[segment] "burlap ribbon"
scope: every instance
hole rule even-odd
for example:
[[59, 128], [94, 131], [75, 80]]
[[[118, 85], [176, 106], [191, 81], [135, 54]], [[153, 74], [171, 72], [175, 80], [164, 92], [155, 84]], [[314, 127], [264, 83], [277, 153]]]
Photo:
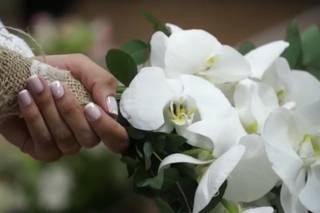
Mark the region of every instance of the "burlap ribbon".
[[73, 93], [76, 98], [80, 104], [84, 105], [90, 102], [91, 98], [88, 92], [82, 84], [77, 80], [73, 77], [69, 71], [59, 69], [33, 59], [25, 57], [20, 54], [5, 47], [0, 46], [0, 118], [10, 115], [14, 114], [19, 115], [17, 100], [17, 96], [19, 92], [25, 88], [27, 83], [28, 78], [32, 75], [40, 75], [44, 78], [49, 82], [54, 82], [52, 81], [58, 80], [66, 84]]

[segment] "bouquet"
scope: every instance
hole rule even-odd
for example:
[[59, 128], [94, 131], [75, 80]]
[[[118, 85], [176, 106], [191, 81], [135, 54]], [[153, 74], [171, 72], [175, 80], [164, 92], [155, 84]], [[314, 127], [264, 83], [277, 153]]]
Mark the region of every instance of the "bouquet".
[[164, 24], [150, 14], [145, 15], [156, 30], [148, 43], [138, 40], [130, 41], [122, 45], [120, 49], [113, 49], [108, 52], [106, 58], [107, 67], [123, 85], [119, 90], [121, 116], [120, 121], [127, 129], [130, 137], [131, 149], [121, 158], [126, 164], [136, 190], [148, 196], [154, 197], [162, 212], [226, 212], [230, 213], [241, 212], [251, 213], [286, 212], [284, 213], [320, 212], [319, 196], [320, 192], [320, 82], [312, 73], [319, 76], [320, 66], [320, 32], [318, 27], [313, 26], [300, 35], [296, 22], [289, 24], [286, 41], [275, 41], [256, 48], [253, 44], [248, 42], [242, 45], [239, 50], [221, 43], [214, 36], [203, 30], [197, 29], [186, 30], [172, 24]]
[[[153, 26], [155, 31], [149, 42], [134, 40], [123, 44], [120, 49], [111, 49], [106, 56], [107, 67], [122, 84], [117, 88], [121, 114], [118, 121], [127, 129], [130, 139], [130, 148], [122, 157], [122, 161], [127, 165], [128, 173], [136, 191], [154, 199], [161, 212], [197, 212], [260, 213], [283, 212], [287, 213], [320, 212], [320, 204], [317, 199], [320, 194], [320, 112], [320, 83], [316, 77], [320, 69], [320, 32], [318, 27], [312, 26], [307, 31], [300, 33], [295, 22], [289, 25], [286, 41], [276, 41], [257, 47], [248, 42], [242, 45], [239, 50], [221, 43], [214, 36], [203, 30], [196, 29], [186, 30], [172, 24], [164, 24], [150, 14], [145, 14], [146, 18]], [[9, 34], [5, 29], [0, 28], [0, 81], [6, 82], [5, 87], [1, 84], [0, 116], [16, 112], [15, 96], [31, 73], [43, 74], [49, 81], [58, 79], [70, 84], [80, 103], [86, 103], [90, 98], [86, 90], [67, 71], [54, 68], [33, 59], [33, 54], [21, 39]]]

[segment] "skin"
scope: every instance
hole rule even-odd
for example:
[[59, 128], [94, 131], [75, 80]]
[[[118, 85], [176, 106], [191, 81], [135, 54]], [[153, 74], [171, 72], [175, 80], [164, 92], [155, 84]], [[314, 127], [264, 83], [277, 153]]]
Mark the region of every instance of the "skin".
[[108, 113], [106, 102], [107, 96], [115, 96], [117, 83], [115, 79], [112, 75], [85, 56], [80, 54], [74, 54], [70, 55], [46, 56], [46, 63], [59, 68], [69, 70], [75, 78], [81, 81], [91, 94], [94, 102], [101, 112], [101, 116], [93, 122], [87, 119], [84, 107], [80, 105], [65, 84], [64, 86], [65, 95], [57, 100], [53, 96], [47, 82], [39, 76], [41, 81], [44, 86], [44, 90], [38, 94], [33, 94], [28, 85], [27, 88], [33, 99], [33, 104], [24, 107], [20, 103], [20, 110], [23, 118], [13, 117], [5, 121], [0, 127], [0, 132], [9, 142], [18, 147], [24, 152], [32, 156], [34, 159], [47, 162], [52, 162], [57, 160], [64, 155], [73, 154], [77, 153], [82, 147], [89, 148], [98, 144], [102, 140], [113, 152], [124, 152], [128, 145], [128, 137], [124, 128], [116, 122], [112, 115]]

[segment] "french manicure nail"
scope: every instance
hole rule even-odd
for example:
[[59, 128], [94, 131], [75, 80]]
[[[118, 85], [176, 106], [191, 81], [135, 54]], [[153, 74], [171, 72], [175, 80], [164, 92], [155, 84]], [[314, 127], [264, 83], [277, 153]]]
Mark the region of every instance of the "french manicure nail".
[[86, 116], [89, 121], [93, 122], [97, 120], [101, 117], [101, 112], [98, 108], [94, 103], [90, 103], [86, 105], [84, 109]]
[[64, 95], [64, 89], [62, 84], [59, 81], [55, 81], [51, 83], [50, 82], [49, 86], [53, 95], [55, 99], [59, 99], [63, 97]]
[[44, 87], [41, 81], [37, 75], [35, 75], [31, 76], [28, 80], [28, 84], [32, 92], [37, 93], [35, 94], [40, 93], [44, 90]]
[[118, 114], [118, 105], [116, 100], [115, 97], [111, 96], [109, 96], [106, 98], [106, 102], [109, 113], [114, 115], [117, 116]]
[[26, 107], [30, 105], [33, 101], [31, 96], [29, 92], [27, 90], [23, 90], [19, 92], [18, 96], [18, 100], [21, 106], [22, 107]]

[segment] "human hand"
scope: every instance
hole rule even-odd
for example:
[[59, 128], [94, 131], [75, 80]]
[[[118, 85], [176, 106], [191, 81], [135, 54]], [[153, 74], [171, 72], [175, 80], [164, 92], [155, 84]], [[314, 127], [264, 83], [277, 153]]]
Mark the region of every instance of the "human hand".
[[15, 117], [6, 120], [0, 127], [0, 132], [8, 141], [17, 146], [24, 152], [30, 154], [33, 158], [44, 161], [49, 162], [59, 159], [62, 155], [77, 153], [81, 147], [94, 147], [101, 139], [112, 151], [119, 152], [124, 151], [128, 145], [126, 130], [116, 122], [113, 118], [118, 112], [115, 96], [117, 83], [113, 76], [85, 56], [78, 54], [68, 55], [46, 56], [46, 63], [70, 71], [75, 78], [81, 81], [90, 93], [95, 103], [90, 103], [83, 108], [77, 101], [67, 86], [57, 81], [49, 84], [39, 76], [32, 76], [28, 81], [27, 88], [19, 93], [18, 100], [20, 109], [23, 119]]

